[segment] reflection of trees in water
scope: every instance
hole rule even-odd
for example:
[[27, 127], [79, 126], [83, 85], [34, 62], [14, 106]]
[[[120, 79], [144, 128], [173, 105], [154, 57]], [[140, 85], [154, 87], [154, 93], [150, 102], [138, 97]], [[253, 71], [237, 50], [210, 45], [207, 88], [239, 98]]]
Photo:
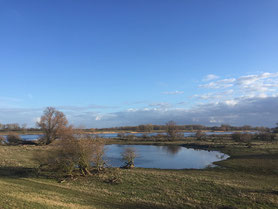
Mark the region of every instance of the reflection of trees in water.
[[176, 154], [180, 151], [182, 147], [180, 146], [170, 145], [168, 146], [161, 146], [162, 149], [168, 153], [175, 155]]

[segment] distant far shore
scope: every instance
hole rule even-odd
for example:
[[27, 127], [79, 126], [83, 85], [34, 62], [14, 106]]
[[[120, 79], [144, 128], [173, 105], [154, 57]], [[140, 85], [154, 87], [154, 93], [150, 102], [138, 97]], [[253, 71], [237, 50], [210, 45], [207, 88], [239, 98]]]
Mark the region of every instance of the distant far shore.
[[[149, 132], [137, 131], [125, 131], [121, 130], [117, 131], [90, 131], [84, 130], [83, 133], [86, 134], [113, 134], [124, 133], [135, 134], [142, 133], [140, 134], [158, 133], [164, 133], [167, 131], [163, 130], [154, 130]], [[14, 133], [22, 135], [41, 135], [44, 133], [41, 131], [23, 131], [19, 130], [21, 131], [0, 131], [0, 135], [7, 135], [11, 133]], [[219, 131], [205, 130], [201, 130], [199, 131], [206, 132], [213, 132], [217, 133], [232, 132], [254, 132], [254, 130], [245, 130], [227, 131]], [[182, 130], [178, 132], [196, 132], [199, 130]]]

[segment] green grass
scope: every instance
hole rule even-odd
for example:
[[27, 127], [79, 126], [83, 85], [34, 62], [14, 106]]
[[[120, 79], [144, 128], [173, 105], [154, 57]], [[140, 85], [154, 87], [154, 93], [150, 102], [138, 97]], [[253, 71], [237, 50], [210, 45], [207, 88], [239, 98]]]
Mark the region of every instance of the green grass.
[[[257, 142], [250, 145], [235, 143], [231, 141], [205, 142], [200, 142], [192, 140], [166, 143], [174, 144], [206, 147], [223, 151], [232, 156], [227, 160], [216, 163], [222, 167], [211, 168], [203, 170], [165, 170], [136, 168], [132, 170], [120, 170], [121, 182], [117, 184], [105, 183], [100, 176], [81, 177], [61, 183], [56, 180], [36, 175], [33, 169], [37, 166], [32, 157], [34, 152], [38, 153], [48, 147], [38, 146], [0, 146], [0, 208], [123, 208], [220, 208], [278, 208], [278, 142], [273, 143]], [[162, 144], [165, 142], [143, 142], [146, 144]], [[133, 144], [142, 142], [127, 142]]]

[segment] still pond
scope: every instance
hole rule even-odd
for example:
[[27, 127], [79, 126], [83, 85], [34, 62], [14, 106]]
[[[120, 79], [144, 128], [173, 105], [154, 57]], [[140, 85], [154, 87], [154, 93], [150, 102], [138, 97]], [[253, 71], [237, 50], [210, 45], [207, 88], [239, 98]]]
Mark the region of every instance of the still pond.
[[227, 159], [229, 156], [218, 151], [197, 150], [180, 146], [167, 146], [145, 145], [123, 145], [114, 144], [110, 145], [106, 145], [105, 148], [106, 157], [108, 164], [114, 167], [119, 167], [124, 165], [121, 159], [121, 153], [128, 147], [132, 147], [135, 149], [137, 157], [135, 160], [135, 167], [149, 168], [170, 169], [203, 169], [209, 166], [213, 166], [213, 162]]

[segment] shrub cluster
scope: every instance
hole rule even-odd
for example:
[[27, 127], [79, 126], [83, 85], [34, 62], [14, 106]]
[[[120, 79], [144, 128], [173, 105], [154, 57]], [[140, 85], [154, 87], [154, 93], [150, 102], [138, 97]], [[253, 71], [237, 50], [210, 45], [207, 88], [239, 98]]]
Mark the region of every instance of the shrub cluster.
[[254, 135], [252, 134], [246, 133], [242, 133], [236, 132], [238, 133], [233, 133], [232, 135], [232, 139], [237, 142], [250, 142], [253, 138], [254, 140]]
[[3, 138], [5, 137], [0, 135], [0, 145], [1, 145], [5, 144], [6, 140], [7, 139]]
[[23, 141], [19, 135], [14, 133], [9, 134], [7, 135], [7, 139], [6, 140], [8, 145], [19, 145], [23, 144]]
[[103, 159], [104, 151], [104, 144], [100, 141], [89, 137], [87, 138], [78, 138], [71, 136], [72, 137], [67, 136], [57, 140], [50, 145], [49, 146], [48, 150], [43, 153], [40, 153], [34, 157], [38, 161], [40, 165], [40, 170], [44, 170], [54, 171], [57, 175], [68, 176], [73, 176], [73, 172], [77, 169], [82, 176], [91, 175], [90, 169], [93, 162], [94, 168], [98, 171], [102, 170], [105, 164]]
[[237, 142], [250, 142], [255, 140], [264, 141], [272, 141], [277, 140], [277, 137], [275, 133], [267, 132], [262, 132], [255, 134], [245, 133], [241, 133], [237, 132], [232, 134], [232, 139]]
[[274, 133], [266, 132], [262, 132], [257, 134], [256, 135], [257, 140], [266, 141], [272, 141], [277, 140], [277, 135]]

